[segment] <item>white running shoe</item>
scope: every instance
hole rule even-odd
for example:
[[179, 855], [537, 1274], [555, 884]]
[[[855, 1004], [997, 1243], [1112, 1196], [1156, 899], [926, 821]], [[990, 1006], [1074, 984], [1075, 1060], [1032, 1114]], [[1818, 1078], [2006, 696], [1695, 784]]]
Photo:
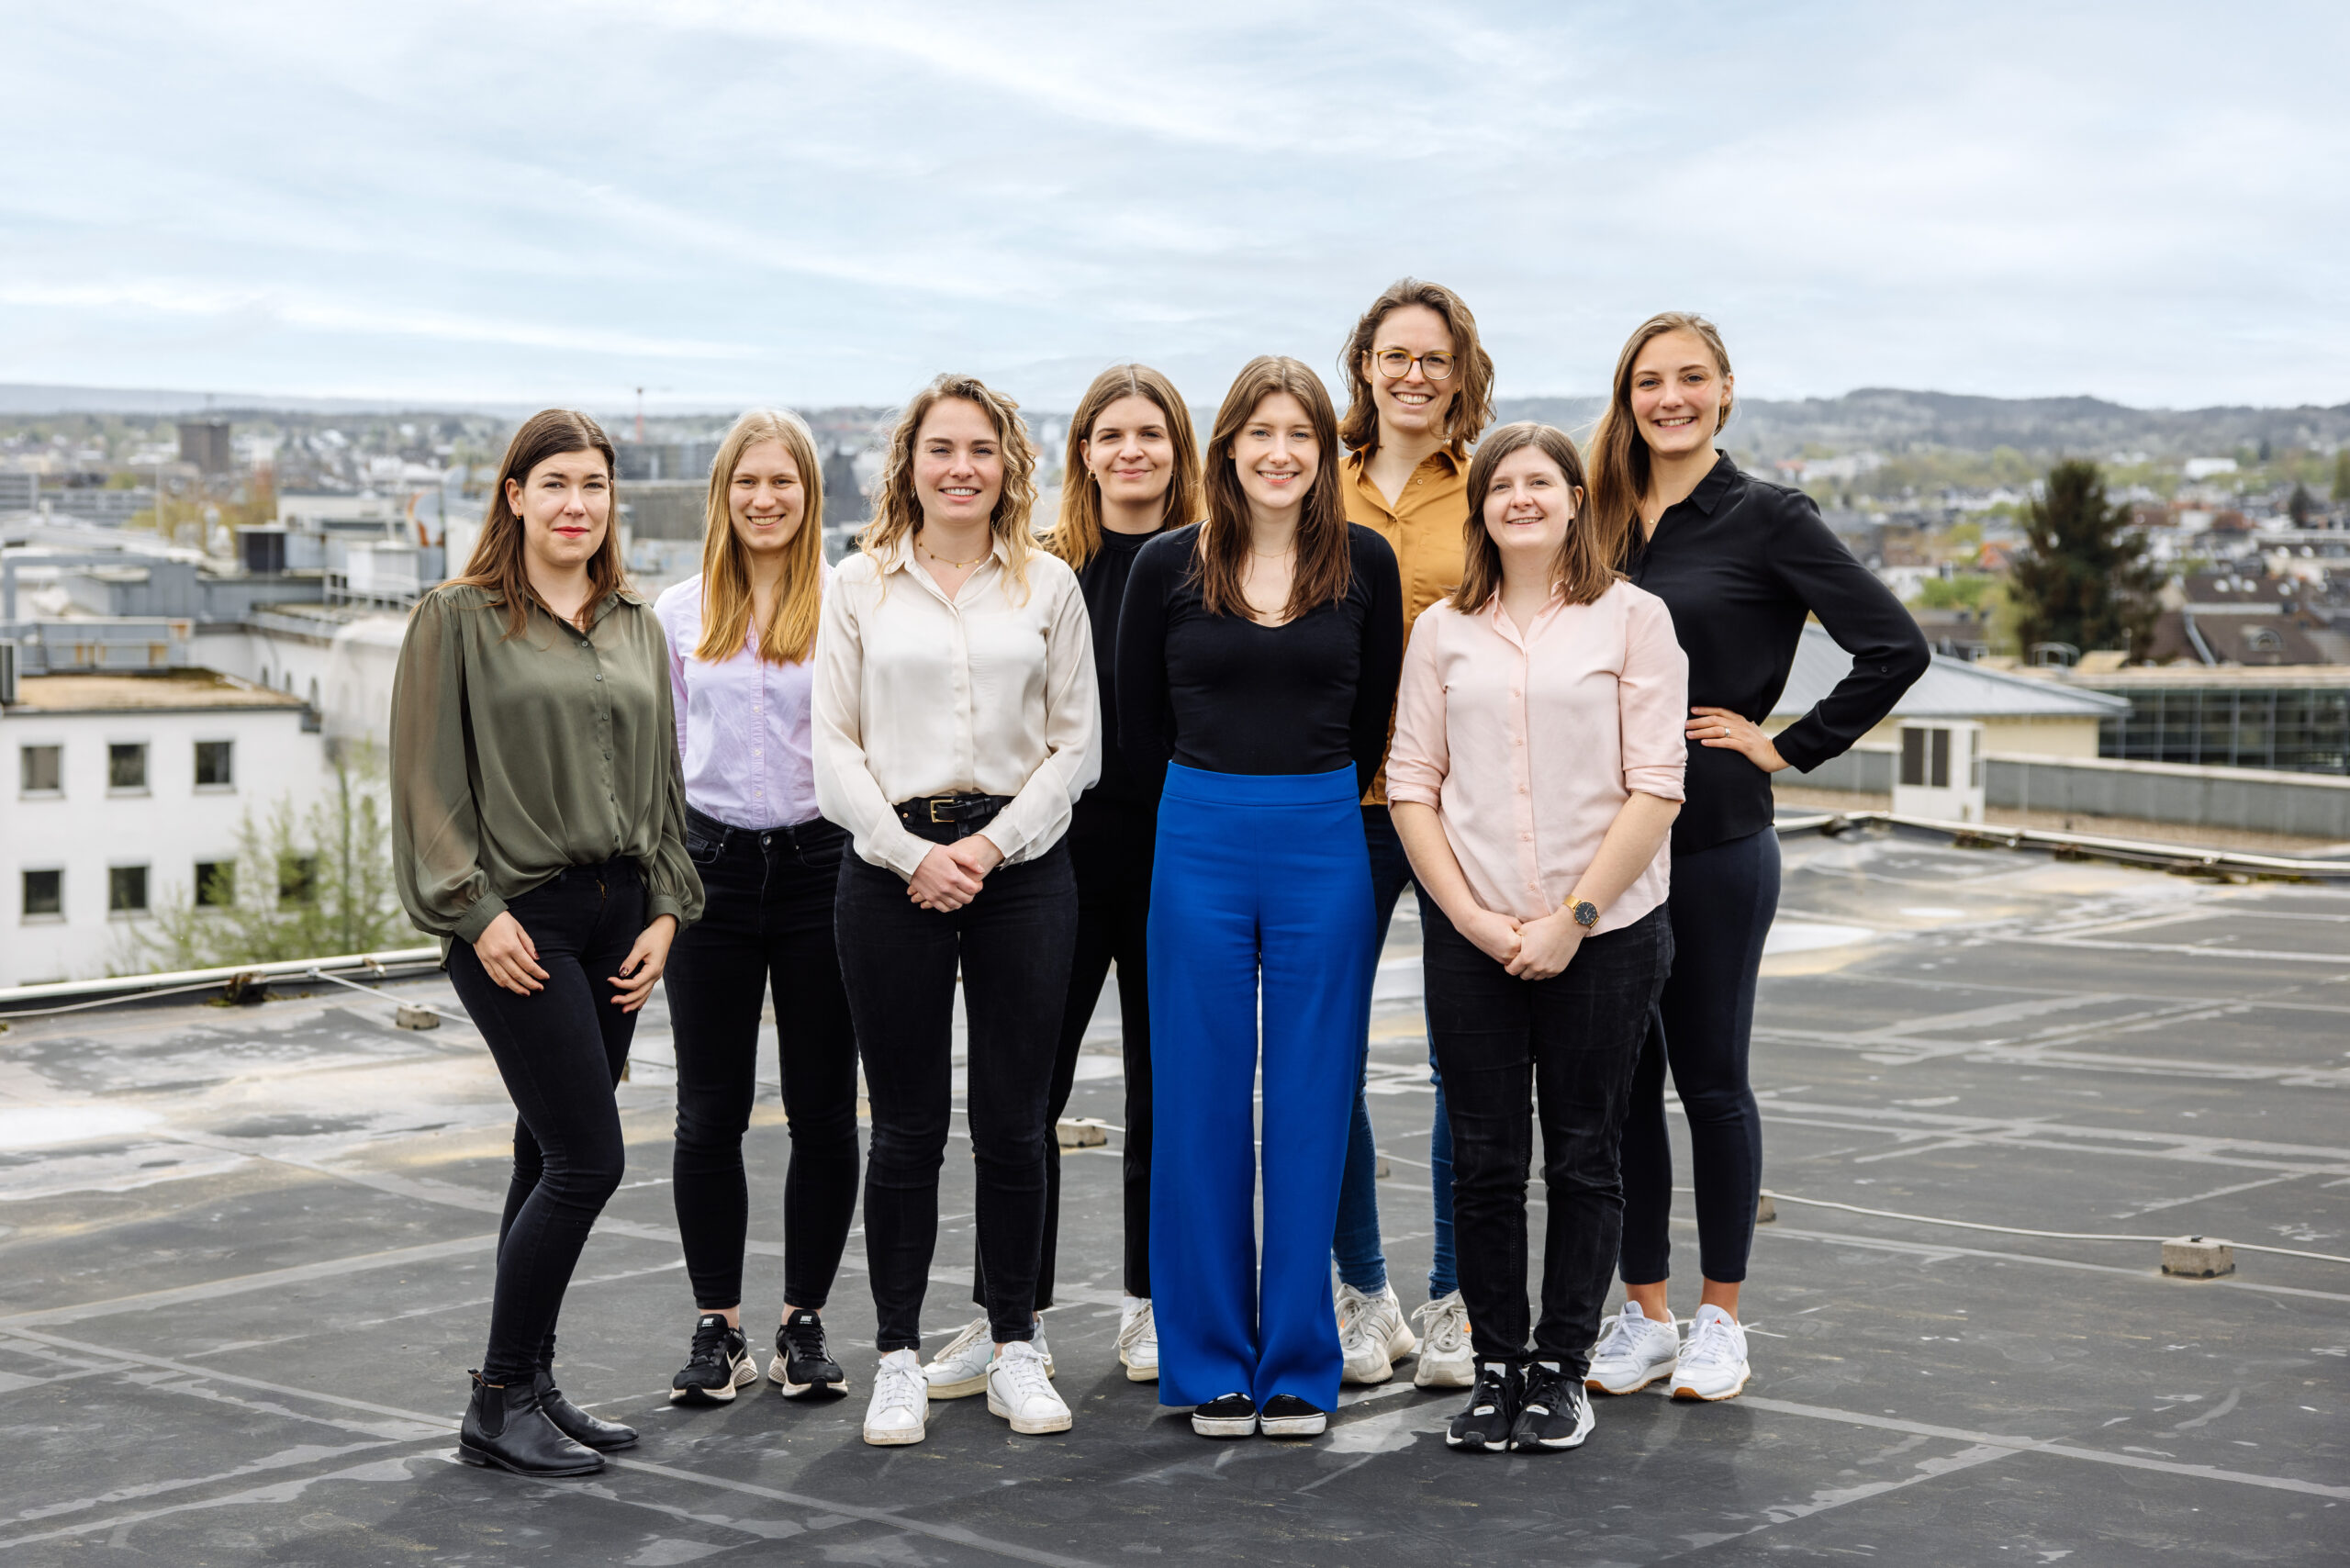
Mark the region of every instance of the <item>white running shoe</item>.
[[[995, 1355], [990, 1321], [983, 1316], [966, 1327], [923, 1370], [931, 1398], [956, 1399], [982, 1393], [988, 1385], [989, 1371]], [[1046, 1341], [1044, 1325], [1039, 1317], [1032, 1345], [1043, 1360], [1046, 1377], [1054, 1375], [1052, 1358]]]
[[1620, 1314], [1605, 1321], [1601, 1337], [1594, 1350], [1586, 1387], [1618, 1395], [1635, 1394], [1658, 1379], [1673, 1375], [1682, 1351], [1673, 1322], [1669, 1316], [1662, 1322], [1647, 1318], [1636, 1302], [1627, 1301]]
[[876, 1371], [874, 1388], [863, 1426], [863, 1441], [874, 1446], [898, 1446], [920, 1443], [925, 1437], [929, 1394], [921, 1365], [913, 1350], [901, 1350], [882, 1356]]
[[1029, 1436], [1069, 1430], [1073, 1423], [1072, 1413], [1052, 1387], [1044, 1360], [1030, 1341], [1011, 1341], [995, 1356], [986, 1378], [987, 1406], [990, 1414], [1007, 1418], [1013, 1432]]
[[1720, 1401], [1738, 1397], [1751, 1376], [1744, 1329], [1731, 1315], [1717, 1305], [1703, 1305], [1693, 1320], [1690, 1339], [1680, 1352], [1671, 1391], [1674, 1400]]
[[1126, 1370], [1126, 1378], [1134, 1382], [1157, 1382], [1159, 1374], [1158, 1347], [1151, 1302], [1147, 1298], [1126, 1298], [1117, 1341], [1117, 1357]]
[[1421, 1338], [1413, 1382], [1418, 1387], [1469, 1387], [1475, 1382], [1475, 1362], [1470, 1338], [1470, 1324], [1465, 1305], [1458, 1289], [1415, 1310]]
[[1393, 1361], [1414, 1353], [1418, 1342], [1404, 1320], [1403, 1310], [1391, 1283], [1371, 1295], [1341, 1282], [1337, 1292], [1336, 1305], [1343, 1362], [1342, 1383], [1365, 1384], [1383, 1383], [1392, 1378]]

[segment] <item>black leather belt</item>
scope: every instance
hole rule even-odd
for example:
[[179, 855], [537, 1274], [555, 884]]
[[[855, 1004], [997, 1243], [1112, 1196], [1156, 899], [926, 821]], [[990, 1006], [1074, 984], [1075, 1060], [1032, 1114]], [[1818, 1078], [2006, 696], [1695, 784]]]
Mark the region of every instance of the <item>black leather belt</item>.
[[918, 836], [940, 844], [953, 843], [979, 832], [1012, 801], [1012, 797], [968, 793], [951, 793], [901, 801], [893, 807], [905, 828]]

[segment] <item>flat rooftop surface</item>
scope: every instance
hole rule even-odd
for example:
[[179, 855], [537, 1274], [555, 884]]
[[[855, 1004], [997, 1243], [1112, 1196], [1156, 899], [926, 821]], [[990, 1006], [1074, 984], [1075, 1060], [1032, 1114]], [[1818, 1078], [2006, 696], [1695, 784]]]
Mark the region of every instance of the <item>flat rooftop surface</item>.
[[[1544, 1458], [1455, 1455], [1439, 1436], [1460, 1396], [1394, 1383], [1349, 1391], [1325, 1439], [1209, 1443], [1117, 1366], [1118, 1146], [1066, 1156], [1060, 1305], [1047, 1325], [1073, 1432], [1015, 1438], [975, 1399], [934, 1406], [927, 1443], [886, 1450], [858, 1441], [873, 1322], [858, 1239], [828, 1314], [854, 1392], [830, 1406], [786, 1405], [762, 1383], [723, 1410], [673, 1408], [664, 1395], [691, 1329], [669, 1192], [670, 1039], [661, 1002], [647, 1009], [624, 1102], [632, 1170], [588, 1245], [563, 1323], [561, 1382], [576, 1398], [643, 1429], [643, 1443], [592, 1482], [530, 1483], [454, 1463], [452, 1435], [483, 1339], [509, 1112], [471, 1027], [397, 1030], [389, 999], [322, 985], [253, 1007], [114, 1007], [11, 1025], [0, 1058], [0, 1566], [104, 1561], [203, 1564], [842, 1562], [881, 1565], [1221, 1560], [1266, 1564], [1904, 1562], [2137, 1564], [2161, 1560], [2337, 1564], [2350, 1560], [2350, 1266], [2241, 1251], [2232, 1279], [2165, 1279], [2153, 1243], [2065, 1240], [1874, 1216], [1864, 1208], [2019, 1229], [2181, 1235], [2350, 1254], [2350, 886], [2216, 883], [1884, 835], [1787, 839], [1784, 904], [1762, 991], [1754, 1063], [1780, 1218], [1760, 1227], [1745, 1304], [1755, 1375], [1746, 1398], [1712, 1406], [1603, 1397], [1585, 1449]], [[1382, 972], [1371, 1100], [1393, 1174], [1379, 1184], [1392, 1270], [1410, 1305], [1429, 1264], [1428, 1114], [1414, 924], [1400, 920]], [[778, 1307], [785, 1129], [770, 1081], [748, 1144], [755, 1195], [748, 1324], [770, 1326]], [[969, 1319], [970, 1165], [949, 1153], [927, 1350]], [[1071, 1113], [1121, 1120], [1114, 1009], [1097, 1019]], [[1695, 1230], [1677, 1223], [1675, 1308], [1694, 1309]], [[456, 1010], [437, 979], [389, 989]]]

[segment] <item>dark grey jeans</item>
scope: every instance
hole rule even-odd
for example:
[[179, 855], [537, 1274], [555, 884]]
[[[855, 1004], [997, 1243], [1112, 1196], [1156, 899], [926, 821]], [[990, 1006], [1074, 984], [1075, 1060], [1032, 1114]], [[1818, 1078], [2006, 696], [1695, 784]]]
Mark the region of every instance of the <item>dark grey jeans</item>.
[[[1565, 971], [1539, 982], [1515, 978], [1461, 935], [1430, 899], [1424, 907], [1424, 964], [1428, 1015], [1445, 1087], [1453, 1143], [1453, 1201], [1460, 1282], [1480, 1361], [1555, 1361], [1578, 1380], [1585, 1373], [1617, 1256], [1624, 1204], [1618, 1147], [1648, 1018], [1672, 963], [1673, 932], [1662, 907], [1617, 931], [1585, 938]], [[1548, 1204], [1540, 1311], [1528, 1352], [1527, 1184], [1538, 1105]]]

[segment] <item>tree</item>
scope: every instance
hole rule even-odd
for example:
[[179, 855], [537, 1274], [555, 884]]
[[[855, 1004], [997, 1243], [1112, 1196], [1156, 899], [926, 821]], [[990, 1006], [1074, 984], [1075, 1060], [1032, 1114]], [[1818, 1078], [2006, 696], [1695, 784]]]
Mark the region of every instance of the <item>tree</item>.
[[2331, 498], [2338, 502], [2350, 501], [2350, 446], [2345, 446], [2336, 452]]
[[2146, 560], [2147, 537], [2132, 526], [2130, 509], [2109, 501], [2098, 466], [2087, 461], [2066, 461], [2049, 470], [2042, 497], [2030, 504], [2024, 518], [2029, 550], [2012, 567], [2020, 638], [2027, 649], [2039, 643], [2063, 643], [2082, 650], [2124, 646], [2136, 658], [2148, 643], [2157, 610], [2154, 596], [2162, 582], [2161, 571]]
[[2287, 510], [2288, 517], [2296, 528], [2309, 528], [2315, 508], [2314, 498], [2304, 484], [2297, 482], [2288, 498]]
[[208, 968], [361, 953], [416, 945], [419, 939], [398, 902], [394, 879], [385, 775], [371, 746], [339, 752], [334, 762], [335, 787], [298, 818], [289, 799], [281, 797], [259, 823], [249, 812], [241, 826], [237, 858], [215, 868], [202, 888], [177, 890], [131, 938], [123, 972]]

